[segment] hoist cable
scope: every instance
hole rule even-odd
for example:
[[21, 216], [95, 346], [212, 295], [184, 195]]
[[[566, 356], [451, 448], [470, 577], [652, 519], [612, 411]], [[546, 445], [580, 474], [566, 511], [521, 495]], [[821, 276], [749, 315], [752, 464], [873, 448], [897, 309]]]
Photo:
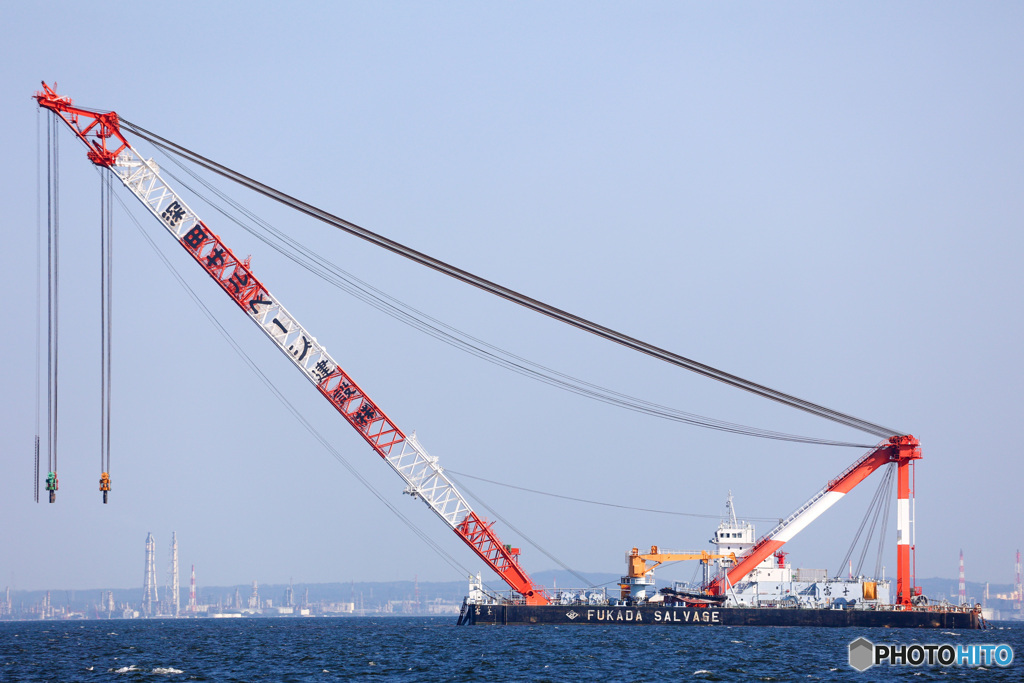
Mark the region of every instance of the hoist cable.
[[107, 234], [106, 243], [107, 248], [106, 259], [107, 265], [106, 292], [106, 356], [105, 360], [106, 372], [106, 453], [105, 472], [110, 473], [111, 432], [112, 410], [112, 388], [113, 308], [113, 209], [112, 204], [113, 188], [111, 184], [111, 178], [106, 176], [106, 193], [107, 201], [106, 214], [107, 218], [106, 229]]
[[60, 129], [58, 125], [58, 117], [54, 114], [52, 121], [54, 128], [53, 145], [54, 165], [53, 188], [54, 186], [53, 215], [54, 257], [53, 278], [54, 282], [53, 329], [53, 388], [52, 392], [53, 412], [53, 464], [52, 471], [56, 472], [58, 465], [59, 400], [59, 354], [60, 288], [60, 176], [59, 168], [60, 158]]
[[682, 356], [570, 313], [464, 270], [373, 232], [266, 185], [153, 133], [122, 118], [120, 124], [140, 137], [168, 152], [184, 157], [209, 170], [325, 223], [420, 264], [529, 309], [618, 344], [704, 376], [812, 414], [882, 437], [888, 437], [901, 432], [813, 403], [742, 378]]
[[[48, 405], [48, 467], [50, 474], [57, 471], [59, 386], [59, 139], [58, 116], [51, 114], [48, 127], [47, 202], [48, 235], [47, 239], [48, 277], [48, 345], [47, 397]], [[55, 492], [51, 490], [49, 499], [53, 502]]]
[[328, 438], [321, 434], [285, 396], [244, 350], [215, 316], [160, 249], [124, 203], [120, 196], [115, 197], [137, 229], [164, 265], [200, 310], [232, 348], [242, 361], [308, 432], [376, 498], [383, 504], [418, 537], [451, 567], [463, 576], [473, 573], [421, 529], [378, 490], [336, 449]]
[[100, 419], [100, 472], [105, 471], [106, 431], [106, 336], [106, 268], [107, 263], [106, 240], [106, 195], [107, 191], [106, 174], [98, 169], [100, 184], [100, 316]]
[[244, 207], [172, 157], [171, 161], [214, 194], [244, 216], [247, 220], [240, 219], [166, 168], [162, 171], [223, 215], [272, 248], [318, 277], [391, 317], [440, 341], [486, 361], [554, 387], [604, 403], [647, 415], [720, 431], [775, 440], [820, 445], [867, 448], [871, 445], [802, 436], [747, 426], [685, 412], [603, 387], [541, 365], [465, 333], [403, 302], [358, 278], [303, 245]]
[[100, 393], [100, 472], [110, 474], [112, 384], [112, 303], [113, 267], [112, 200], [113, 191], [110, 175], [97, 168], [100, 182], [101, 223], [100, 248], [100, 306], [101, 310], [100, 331], [101, 342], [100, 349], [101, 384]]
[[36, 218], [36, 263], [35, 348], [35, 427], [34, 450], [34, 501], [39, 503], [39, 482], [41, 411], [41, 361], [42, 273], [42, 244], [43, 240], [42, 217], [42, 145], [41, 126], [42, 108], [36, 108], [36, 161], [37, 165], [36, 182], [37, 187]]
[[52, 399], [53, 377], [53, 177], [53, 129], [52, 115], [47, 121], [47, 275], [47, 387], [46, 391], [47, 409], [47, 468], [49, 472], [53, 472], [53, 404]]

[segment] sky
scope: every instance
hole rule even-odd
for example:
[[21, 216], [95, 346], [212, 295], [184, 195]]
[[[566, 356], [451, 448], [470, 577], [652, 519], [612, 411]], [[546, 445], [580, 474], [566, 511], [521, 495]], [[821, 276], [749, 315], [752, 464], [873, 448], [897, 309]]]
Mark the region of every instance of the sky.
[[[32, 98], [43, 79], [84, 107], [108, 110], [240, 172], [413, 248], [584, 317], [742, 377], [920, 438], [924, 456], [916, 468], [917, 576], [955, 576], [961, 548], [969, 581], [1013, 582], [1014, 552], [1024, 544], [1023, 466], [1015, 444], [1024, 383], [1022, 273], [1024, 7], [1016, 3], [317, 3], [176, 3], [173, 10], [157, 5], [57, 2], [0, 4], [0, 97], [8, 151], [0, 168], [6, 214], [0, 283], [6, 292], [0, 408], [0, 584], [16, 589], [100, 589], [143, 585], [145, 535], [154, 533], [161, 584], [176, 531], [182, 567], [195, 565], [198, 584], [460, 579], [485, 567], [424, 505], [402, 494], [402, 483], [122, 187], [118, 196], [244, 351], [349, 464], [453, 561], [436, 552], [328, 452], [257, 378], [189, 298], [118, 204], [114, 215], [114, 357], [110, 504], [101, 503], [99, 476], [99, 178], [70, 133], [61, 138], [60, 488], [55, 505], [33, 502], [37, 250], [46, 123]], [[784, 518], [864, 452], [858, 449], [777, 442], [701, 429], [582, 398], [496, 367], [411, 329], [308, 273], [195, 199], [194, 208], [296, 317], [403, 430], [412, 431], [449, 471], [519, 487], [459, 477], [477, 508], [534, 574], [563, 564], [581, 572], [620, 572], [630, 547], [706, 548], [717, 520], [628, 509], [719, 515], [731, 491], [739, 517]], [[875, 438], [745, 394], [537, 316], [218, 180], [221, 190], [339, 267], [459, 330], [560, 372], [676, 409], [764, 429], [870, 444]], [[876, 488], [877, 473], [787, 545], [793, 566], [838, 569]], [[895, 572], [895, 520], [889, 520], [883, 558], [889, 577]], [[692, 563], [658, 570], [660, 579], [690, 579]], [[521, 490], [532, 489], [623, 506], [593, 506]]]

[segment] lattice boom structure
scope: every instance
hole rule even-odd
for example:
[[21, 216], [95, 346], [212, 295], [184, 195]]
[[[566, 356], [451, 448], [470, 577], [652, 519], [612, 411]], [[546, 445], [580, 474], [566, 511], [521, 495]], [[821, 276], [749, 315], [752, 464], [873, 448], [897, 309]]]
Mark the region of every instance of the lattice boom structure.
[[544, 590], [536, 586], [518, 563], [518, 549], [503, 544], [486, 521], [478, 517], [438, 464], [413, 437], [405, 435], [253, 274], [248, 259], [240, 260], [161, 177], [157, 164], [142, 157], [121, 134], [115, 112], [97, 113], [73, 107], [70, 98], [60, 97], [44, 83], [44, 91], [36, 94], [39, 105], [58, 114], [89, 148], [88, 158], [96, 164], [108, 168], [132, 192], [177, 241], [286, 356], [406, 483], [405, 492], [421, 500], [475, 551], [497, 573], [530, 604], [544, 604], [548, 601]]

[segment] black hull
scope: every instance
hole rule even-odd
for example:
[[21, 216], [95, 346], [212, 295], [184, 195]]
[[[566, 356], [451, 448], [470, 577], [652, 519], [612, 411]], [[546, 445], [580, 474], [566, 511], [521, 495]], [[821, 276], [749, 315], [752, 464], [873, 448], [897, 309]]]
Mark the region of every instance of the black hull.
[[459, 623], [468, 625], [543, 624], [723, 626], [787, 626], [982, 629], [980, 613], [962, 612], [779, 608], [736, 608], [718, 607], [700, 608], [664, 606], [625, 607], [621, 606], [595, 607], [585, 606], [465, 605]]

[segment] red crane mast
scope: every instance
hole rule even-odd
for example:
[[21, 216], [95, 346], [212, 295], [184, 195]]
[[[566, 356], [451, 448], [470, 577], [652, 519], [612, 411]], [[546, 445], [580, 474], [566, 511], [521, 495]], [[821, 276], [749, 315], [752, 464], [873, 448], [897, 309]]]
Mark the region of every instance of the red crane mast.
[[148, 209], [219, 286], [278, 347], [387, 464], [406, 482], [405, 492], [421, 500], [451, 528], [474, 552], [529, 604], [546, 604], [549, 600], [543, 588], [535, 585], [518, 561], [519, 549], [502, 543], [490, 523], [479, 517], [414, 435], [406, 435], [352, 379], [253, 274], [248, 259], [239, 260], [161, 177], [157, 165], [141, 156], [122, 134], [116, 112], [100, 113], [73, 106], [71, 98], [61, 97], [44, 82], [42, 91], [35, 95], [39, 105], [59, 116], [88, 148], [87, 158], [95, 164], [111, 171]]

